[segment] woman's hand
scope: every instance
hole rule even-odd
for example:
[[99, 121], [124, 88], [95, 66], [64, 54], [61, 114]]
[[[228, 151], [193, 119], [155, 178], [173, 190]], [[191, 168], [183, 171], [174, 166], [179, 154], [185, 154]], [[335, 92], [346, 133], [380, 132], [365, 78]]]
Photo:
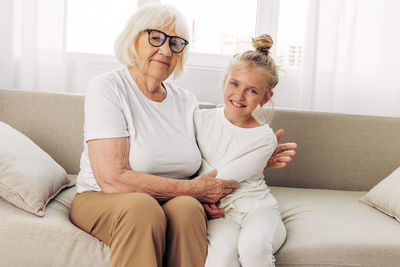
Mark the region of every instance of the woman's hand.
[[192, 180], [193, 186], [193, 192], [192, 196], [199, 200], [200, 202], [209, 203], [215, 203], [238, 187], [238, 182], [231, 180], [224, 180], [216, 178], [217, 170], [213, 170], [203, 174], [197, 177]]
[[216, 219], [222, 217], [224, 214], [224, 209], [219, 209], [216, 204], [204, 203], [203, 202], [203, 206], [209, 220], [212, 219]]
[[[278, 144], [275, 150], [271, 156], [266, 167], [267, 168], [282, 168], [286, 166], [288, 162], [290, 162], [292, 158], [296, 153], [295, 149], [297, 148], [297, 144], [295, 143], [286, 143], [282, 144]], [[284, 130], [280, 129], [275, 133], [278, 143], [284, 134]]]

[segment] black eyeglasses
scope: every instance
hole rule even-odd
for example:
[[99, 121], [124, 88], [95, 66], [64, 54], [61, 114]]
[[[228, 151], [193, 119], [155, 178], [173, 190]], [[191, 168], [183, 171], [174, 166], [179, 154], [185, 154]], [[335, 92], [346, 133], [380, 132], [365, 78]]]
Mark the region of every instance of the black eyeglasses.
[[146, 29], [142, 31], [148, 33], [148, 40], [151, 45], [155, 47], [159, 47], [163, 45], [166, 41], [168, 37], [169, 39], [169, 46], [172, 52], [177, 53], [179, 53], [183, 51], [185, 47], [189, 42], [186, 40], [178, 36], [172, 36], [168, 35], [161, 31], [152, 29]]

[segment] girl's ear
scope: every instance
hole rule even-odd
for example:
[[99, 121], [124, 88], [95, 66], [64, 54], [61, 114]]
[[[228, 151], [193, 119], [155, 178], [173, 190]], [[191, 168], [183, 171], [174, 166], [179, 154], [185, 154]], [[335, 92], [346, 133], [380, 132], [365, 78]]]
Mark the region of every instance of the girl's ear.
[[227, 75], [225, 75], [225, 76], [222, 83], [222, 90], [224, 93], [225, 88], [225, 84], [227, 79]]
[[272, 90], [268, 90], [268, 94], [267, 92], [264, 99], [260, 101], [260, 105], [261, 107], [268, 102], [269, 102], [269, 101], [272, 97], [274, 93]]

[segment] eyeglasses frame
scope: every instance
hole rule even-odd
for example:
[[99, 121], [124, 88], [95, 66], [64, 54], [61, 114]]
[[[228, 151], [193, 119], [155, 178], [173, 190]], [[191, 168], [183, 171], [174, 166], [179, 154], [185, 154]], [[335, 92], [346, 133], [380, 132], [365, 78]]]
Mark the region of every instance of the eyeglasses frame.
[[[145, 29], [141, 32], [147, 32], [148, 34], [148, 40], [149, 44], [153, 46], [154, 47], [159, 47], [163, 46], [169, 37], [169, 41], [168, 43], [169, 47], [173, 53], [181, 53], [185, 48], [188, 43], [189, 45], [189, 41], [188, 41], [181, 37], [177, 36], [171, 36], [159, 30], [151, 29]], [[159, 45], [153, 45], [150, 40], [150, 33], [153, 31], [155, 31], [165, 35], [166, 37], [164, 41]], [[184, 45], [181, 51], [177, 52], [173, 51], [173, 50], [171, 47], [171, 43], [170, 43], [172, 38], [178, 38], [184, 41]]]

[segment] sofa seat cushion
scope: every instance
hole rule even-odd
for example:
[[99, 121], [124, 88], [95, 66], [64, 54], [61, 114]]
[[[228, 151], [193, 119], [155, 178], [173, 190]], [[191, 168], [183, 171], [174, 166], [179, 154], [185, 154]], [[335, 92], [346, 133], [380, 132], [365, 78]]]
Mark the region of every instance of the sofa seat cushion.
[[[29, 261], [29, 266], [35, 267], [56, 266], [75, 267], [100, 266], [108, 266], [109, 256], [110, 252], [109, 247], [102, 242], [73, 225], [69, 218], [69, 207], [76, 192], [76, 186], [64, 190], [48, 203], [44, 217], [39, 217], [24, 211], [7, 202], [3, 199], [0, 199], [0, 238], [0, 266], [25, 266]], [[73, 179], [77, 178], [74, 176], [69, 176]]]
[[271, 187], [271, 191], [278, 201], [284, 223], [287, 229], [287, 239], [284, 245], [276, 254], [277, 266], [377, 266], [381, 267], [388, 266], [399, 266], [400, 260], [400, 225], [396, 220], [359, 201], [360, 197], [367, 192], [361, 191], [348, 191], [290, 188], [277, 187]]

